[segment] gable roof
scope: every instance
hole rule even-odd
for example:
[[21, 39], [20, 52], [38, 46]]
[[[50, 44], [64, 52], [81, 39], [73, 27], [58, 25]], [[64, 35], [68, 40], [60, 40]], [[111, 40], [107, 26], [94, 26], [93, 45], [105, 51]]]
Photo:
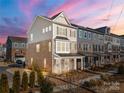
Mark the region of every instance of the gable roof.
[[51, 17], [51, 19], [55, 19], [56, 17], [62, 13], [61, 11], [60, 13], [58, 13]]
[[63, 16], [64, 14], [65, 19], [70, 26], [71, 24], [69, 21], [69, 20], [63, 12], [61, 12], [51, 17], [50, 19], [54, 21], [54, 20], [62, 14]]
[[11, 40], [13, 42], [25, 42], [26, 43], [27, 42], [27, 38], [23, 37], [10, 36], [8, 36], [8, 40]]

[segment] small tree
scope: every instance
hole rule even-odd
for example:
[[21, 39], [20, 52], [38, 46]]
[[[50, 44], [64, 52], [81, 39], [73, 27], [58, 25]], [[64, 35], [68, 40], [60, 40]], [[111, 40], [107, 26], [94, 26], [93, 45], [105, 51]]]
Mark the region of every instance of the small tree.
[[9, 90], [9, 93], [17, 93], [15, 92], [14, 91], [11, 87]]
[[26, 72], [23, 72], [22, 81], [22, 87], [25, 92], [28, 88], [28, 76]]
[[12, 89], [14, 92], [15, 93], [19, 93], [20, 89], [20, 72], [19, 71], [15, 71], [13, 78], [13, 82]]
[[35, 84], [35, 72], [33, 70], [30, 74], [29, 80], [29, 84], [31, 88], [33, 88]]
[[119, 65], [118, 70], [119, 75], [120, 74], [124, 74], [124, 65]]
[[43, 79], [42, 84], [40, 86], [40, 92], [43, 93], [53, 93], [53, 86], [51, 82], [47, 79]]
[[41, 85], [44, 78], [42, 72], [38, 71], [37, 74], [37, 80], [39, 87]]
[[2, 74], [1, 77], [1, 90], [2, 92], [0, 93], [9, 93], [9, 88], [7, 75], [6, 74]]

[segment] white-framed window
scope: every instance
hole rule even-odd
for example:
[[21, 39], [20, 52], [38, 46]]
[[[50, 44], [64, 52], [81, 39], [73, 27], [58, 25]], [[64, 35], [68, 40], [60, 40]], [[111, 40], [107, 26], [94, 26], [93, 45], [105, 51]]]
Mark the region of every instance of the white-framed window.
[[40, 52], [40, 44], [36, 44], [36, 52]]
[[46, 68], [46, 58], [44, 58], [44, 68]]
[[79, 30], [79, 38], [82, 38], [82, 30]]
[[49, 27], [49, 31], [53, 30], [52, 29], [50, 25]]
[[88, 38], [90, 41], [91, 37], [91, 32], [88, 32]]
[[43, 27], [42, 32], [45, 33], [45, 29]]
[[33, 34], [31, 32], [30, 36], [30, 40], [33, 41]]
[[17, 48], [18, 48], [18, 43], [14, 43], [14, 47]]
[[57, 35], [67, 36], [67, 29], [63, 27], [58, 27], [57, 25]]
[[76, 37], [76, 32], [74, 30], [70, 30], [70, 37]]
[[48, 27], [46, 27], [46, 32], [48, 32]]
[[70, 42], [71, 48], [71, 50], [76, 50], [76, 43], [72, 42], [71, 44]]
[[70, 49], [70, 45], [69, 42], [61, 41], [56, 41], [56, 52], [59, 53], [69, 53]]
[[84, 38], [87, 39], [87, 32], [85, 30], [84, 34]]
[[32, 66], [33, 64], [33, 58], [32, 56], [30, 60], [31, 64]]
[[49, 52], [51, 52], [51, 43], [50, 41], [48, 47], [49, 45]]

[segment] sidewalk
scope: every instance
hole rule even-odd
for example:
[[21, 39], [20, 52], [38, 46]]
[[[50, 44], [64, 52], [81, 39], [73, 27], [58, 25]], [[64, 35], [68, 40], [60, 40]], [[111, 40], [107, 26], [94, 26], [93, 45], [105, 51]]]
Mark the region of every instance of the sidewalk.
[[8, 65], [8, 63], [4, 62], [0, 62], [0, 66], [3, 67], [7, 67]]
[[30, 75], [31, 70], [22, 68], [10, 68], [6, 70], [8, 72], [12, 74], [14, 74], [15, 71], [19, 71], [21, 75], [22, 75], [25, 70], [29, 76], [29, 73]]

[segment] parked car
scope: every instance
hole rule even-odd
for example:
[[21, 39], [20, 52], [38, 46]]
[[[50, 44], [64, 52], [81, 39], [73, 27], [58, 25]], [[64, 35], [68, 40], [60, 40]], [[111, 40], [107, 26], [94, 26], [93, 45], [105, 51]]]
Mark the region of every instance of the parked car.
[[16, 63], [14, 63], [7, 66], [11, 67], [25, 67], [25, 62], [24, 62], [21, 60], [16, 60]]

